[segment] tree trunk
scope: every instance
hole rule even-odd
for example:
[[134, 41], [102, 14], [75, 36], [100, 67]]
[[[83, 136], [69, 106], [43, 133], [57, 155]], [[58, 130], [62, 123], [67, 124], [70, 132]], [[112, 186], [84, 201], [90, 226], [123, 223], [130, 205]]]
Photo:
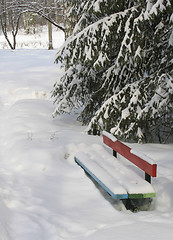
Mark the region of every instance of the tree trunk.
[[53, 45], [52, 32], [52, 25], [49, 21], [48, 23], [48, 33], [49, 45], [48, 49], [51, 50], [53, 49]]

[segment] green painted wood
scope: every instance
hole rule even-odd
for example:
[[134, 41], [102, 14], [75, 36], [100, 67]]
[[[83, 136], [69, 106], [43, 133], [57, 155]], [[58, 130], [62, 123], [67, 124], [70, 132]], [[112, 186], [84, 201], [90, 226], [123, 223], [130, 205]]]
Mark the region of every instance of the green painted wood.
[[144, 194], [128, 194], [128, 198], [131, 199], [135, 199], [144, 198], [143, 195]]
[[[139, 181], [139, 185], [136, 190], [136, 185], [134, 187], [132, 183], [135, 181], [132, 181], [131, 185], [129, 179], [129, 185], [124, 183], [123, 186], [124, 189], [126, 194], [120, 194], [117, 189], [112, 190], [112, 185], [110, 188], [109, 183], [110, 182], [105, 182], [104, 178], [105, 174], [101, 175], [100, 176], [100, 172], [98, 176], [97, 171], [94, 171], [93, 164], [94, 162], [95, 164], [96, 170], [98, 167], [107, 174], [111, 176], [114, 176], [114, 172], [110, 171], [110, 170], [109, 166], [108, 169], [105, 161], [105, 164], [103, 160], [103, 163], [99, 157], [99, 159], [98, 164], [95, 158], [90, 158], [90, 155], [84, 155], [84, 153], [81, 155], [75, 156], [75, 160], [77, 164], [81, 166], [99, 185], [103, 188], [115, 199], [138, 199], [151, 198], [156, 197], [156, 195], [155, 190], [151, 188], [152, 189], [149, 188], [150, 193], [144, 193], [147, 190], [144, 186], [144, 192], [140, 186], [141, 183], [148, 185], [151, 185], [143, 179], [142, 182]], [[124, 176], [120, 177], [124, 182]], [[128, 192], [128, 189], [132, 189], [134, 190], [129, 190], [131, 193]], [[137, 184], [138, 184], [137, 180], [141, 180], [137, 178], [136, 183]], [[92, 164], [90, 166], [90, 162], [91, 160]], [[121, 185], [122, 183], [117, 182]]]
[[128, 198], [130, 199], [134, 199], [147, 198], [151, 198], [156, 197], [156, 193], [147, 193], [143, 194], [141, 193], [139, 194], [128, 194]]
[[144, 198], [152, 198], [156, 197], [156, 193], [149, 193], [147, 194], [143, 194], [144, 196]]

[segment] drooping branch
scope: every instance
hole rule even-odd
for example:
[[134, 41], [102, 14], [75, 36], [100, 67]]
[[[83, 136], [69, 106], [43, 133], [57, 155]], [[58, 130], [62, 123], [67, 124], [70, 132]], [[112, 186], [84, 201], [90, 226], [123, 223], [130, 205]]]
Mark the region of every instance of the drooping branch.
[[52, 18], [40, 11], [38, 11], [33, 9], [30, 9], [23, 11], [23, 14], [29, 12], [37, 14], [45, 19], [56, 27], [63, 31], [64, 32], [65, 32], [65, 28], [55, 22]]
[[[56, 27], [65, 32], [65, 28], [57, 23], [51, 16], [52, 12], [52, 10], [55, 10], [55, 7], [41, 5], [37, 3], [31, 3], [27, 2], [29, 3], [16, 3], [12, 4], [5, 8], [3, 12], [0, 13], [0, 15], [2, 15], [4, 11], [16, 10], [18, 11], [20, 15], [21, 15], [28, 12], [37, 14], [45, 19]], [[62, 8], [59, 8], [60, 12]], [[59, 14], [59, 16], [62, 16], [62, 14]], [[56, 10], [57, 12], [57, 7]]]

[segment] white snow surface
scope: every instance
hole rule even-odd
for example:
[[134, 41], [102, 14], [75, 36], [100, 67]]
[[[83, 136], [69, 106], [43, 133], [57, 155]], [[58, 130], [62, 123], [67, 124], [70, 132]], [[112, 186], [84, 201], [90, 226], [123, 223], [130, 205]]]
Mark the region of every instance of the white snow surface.
[[[22, 29], [20, 29], [17, 35], [16, 40], [17, 40], [16, 47], [18, 49], [48, 49], [49, 42], [48, 39], [48, 27], [46, 26], [42, 26], [44, 27], [36, 27], [36, 34], [32, 34], [32, 33], [27, 34], [25, 33], [27, 32]], [[63, 44], [64, 40], [64, 32], [60, 30], [53, 26], [52, 27], [52, 32], [53, 48], [56, 49], [57, 49]], [[5, 38], [1, 31], [0, 33], [0, 49], [5, 49], [10, 48]], [[12, 41], [12, 36], [10, 32], [8, 34], [9, 39]]]
[[106, 131], [102, 131], [104, 132], [102, 134], [110, 139], [114, 142], [118, 141], [117, 140], [117, 138], [111, 134]]
[[156, 162], [145, 154], [146, 153], [140, 153], [142, 152], [135, 150], [137, 149], [131, 149], [130, 152], [135, 155], [139, 157], [149, 163], [153, 165], [154, 164], [156, 164]]
[[[0, 49], [0, 168], [0, 239], [5, 240], [103, 240], [112, 240], [116, 239], [129, 240], [135, 239], [166, 240], [172, 239], [173, 231], [173, 145], [146, 144], [142, 145], [136, 144], [129, 144], [129, 146], [138, 150], [155, 160], [158, 166], [158, 177], [153, 179], [152, 183], [157, 195], [148, 211], [140, 211], [136, 213], [126, 210], [121, 201], [113, 201], [94, 184], [74, 161], [75, 154], [80, 151], [87, 151], [91, 148], [98, 152], [102, 143], [102, 136], [88, 136], [85, 132], [85, 127], [80, 125], [75, 119], [75, 114], [65, 114], [53, 119], [51, 115], [54, 109], [53, 102], [49, 95], [53, 85], [63, 72], [54, 62], [56, 51], [40, 50], [19, 50], [13, 51]], [[134, 169], [139, 175], [143, 174], [135, 168]], [[133, 168], [131, 164], [128, 168]]]
[[126, 166], [119, 161], [119, 159], [115, 158], [109, 153], [105, 152], [104, 148], [100, 146], [99, 148], [98, 146], [96, 151], [94, 151], [91, 146], [90, 149], [88, 149], [87, 153], [77, 153], [77, 159], [95, 176], [108, 188], [116, 195], [117, 194], [127, 194], [127, 192], [130, 194], [149, 193], [153, 193], [155, 192], [153, 188], [152, 189], [152, 185], [147, 182], [136, 173], [127, 166]]

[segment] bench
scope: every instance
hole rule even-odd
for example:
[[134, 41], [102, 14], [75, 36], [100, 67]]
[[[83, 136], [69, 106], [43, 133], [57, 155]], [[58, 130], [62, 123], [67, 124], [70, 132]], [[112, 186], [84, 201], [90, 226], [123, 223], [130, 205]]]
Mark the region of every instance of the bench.
[[[119, 141], [109, 133], [103, 131], [103, 141], [106, 146], [110, 147], [113, 151], [113, 155], [106, 151], [104, 147], [100, 146], [99, 150], [97, 151], [90, 149], [86, 152], [80, 152], [76, 154], [75, 158], [75, 162], [83, 168], [95, 181], [111, 195], [113, 199], [133, 199], [148, 198], [152, 198], [156, 196], [156, 194], [151, 184], [151, 177], [156, 177], [157, 167], [153, 160], [140, 153], [137, 152]], [[131, 169], [119, 160], [117, 158], [117, 153], [121, 154], [124, 157], [137, 166], [145, 172], [145, 179], [144, 179]]]
[[151, 183], [151, 177], [156, 177], [157, 175], [157, 166], [153, 160], [145, 155], [132, 149], [116, 139], [115, 137], [108, 133], [104, 131], [103, 134], [103, 142], [113, 150], [113, 156], [117, 157], [117, 153], [118, 153], [130, 161], [138, 167], [145, 172], [145, 180]]

